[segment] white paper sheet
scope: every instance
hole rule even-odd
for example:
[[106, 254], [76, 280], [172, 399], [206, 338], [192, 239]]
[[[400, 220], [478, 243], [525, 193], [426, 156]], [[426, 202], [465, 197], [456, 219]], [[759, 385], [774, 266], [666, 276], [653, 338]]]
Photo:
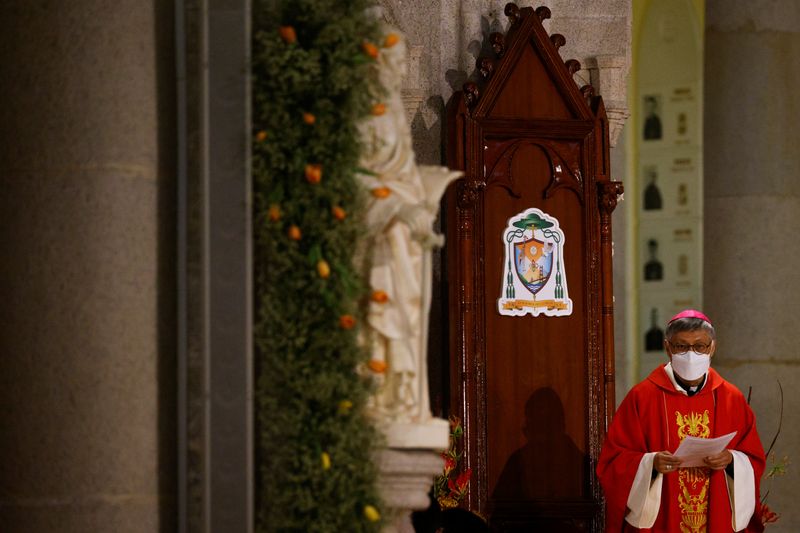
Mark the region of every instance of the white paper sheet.
[[688, 436], [684, 438], [676, 451], [674, 455], [682, 459], [681, 468], [690, 467], [698, 467], [705, 466], [703, 459], [706, 457], [717, 454], [724, 450], [728, 444], [736, 434], [736, 431], [713, 439], [707, 439]]

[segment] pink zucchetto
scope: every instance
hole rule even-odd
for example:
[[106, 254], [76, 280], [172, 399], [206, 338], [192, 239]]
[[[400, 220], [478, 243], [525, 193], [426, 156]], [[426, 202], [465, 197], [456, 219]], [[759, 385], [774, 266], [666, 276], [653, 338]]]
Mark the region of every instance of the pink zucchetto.
[[711, 324], [710, 319], [706, 315], [699, 311], [691, 309], [687, 309], [682, 311], [678, 313], [669, 320], [668, 324], [678, 319], [685, 318], [696, 318], [701, 319]]

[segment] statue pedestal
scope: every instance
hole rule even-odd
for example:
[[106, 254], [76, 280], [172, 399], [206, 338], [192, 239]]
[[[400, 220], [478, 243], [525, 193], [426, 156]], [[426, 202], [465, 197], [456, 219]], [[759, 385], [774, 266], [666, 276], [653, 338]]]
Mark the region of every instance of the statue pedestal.
[[411, 511], [428, 509], [430, 501], [428, 496], [434, 477], [442, 472], [444, 462], [440, 454], [448, 448], [450, 429], [448, 421], [440, 419], [432, 419], [424, 423], [402, 423], [388, 424], [382, 428], [387, 440], [387, 447], [380, 452], [377, 459], [380, 473], [379, 485], [387, 510], [388, 525], [383, 529], [384, 533], [414, 533], [411, 521]]

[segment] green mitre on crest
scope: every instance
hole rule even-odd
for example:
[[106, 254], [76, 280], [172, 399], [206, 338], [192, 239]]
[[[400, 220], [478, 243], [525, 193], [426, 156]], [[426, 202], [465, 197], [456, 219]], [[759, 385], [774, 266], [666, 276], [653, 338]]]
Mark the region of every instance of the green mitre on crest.
[[554, 226], [553, 223], [545, 220], [535, 213], [527, 214], [523, 219], [513, 223], [513, 226], [524, 230], [529, 229], [546, 229]]

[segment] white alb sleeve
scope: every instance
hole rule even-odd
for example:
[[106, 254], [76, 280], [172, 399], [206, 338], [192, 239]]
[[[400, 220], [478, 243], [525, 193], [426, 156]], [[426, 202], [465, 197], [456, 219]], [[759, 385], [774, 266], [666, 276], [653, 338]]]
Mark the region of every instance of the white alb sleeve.
[[734, 450], [729, 450], [733, 456], [733, 462], [734, 476], [732, 480], [726, 473], [726, 478], [732, 518], [732, 527], [734, 531], [740, 531], [746, 528], [755, 510], [755, 479], [752, 465], [747, 455], [742, 452]]
[[635, 528], [651, 528], [656, 520], [660, 507], [663, 477], [660, 472], [653, 480], [653, 468], [654, 458], [657, 452], [650, 452], [644, 454], [641, 460], [628, 496], [627, 507], [631, 510], [624, 519]]

